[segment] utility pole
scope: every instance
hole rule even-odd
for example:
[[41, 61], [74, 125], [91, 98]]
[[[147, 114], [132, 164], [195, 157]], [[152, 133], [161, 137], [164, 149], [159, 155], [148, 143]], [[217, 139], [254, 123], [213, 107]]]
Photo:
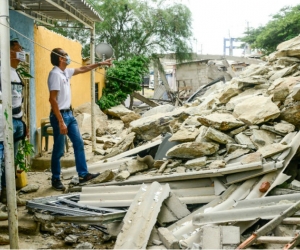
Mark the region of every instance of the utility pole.
[[5, 174], [6, 182], [7, 198], [8, 220], [10, 248], [13, 249], [19, 249], [18, 222], [18, 216], [16, 200], [16, 192], [15, 175], [14, 158], [13, 151], [14, 153], [12, 114], [12, 98], [11, 94], [10, 59], [10, 45], [9, 40], [10, 36], [9, 9], [9, 0], [0, 0], [0, 35], [1, 66], [2, 98], [2, 116], [7, 118], [3, 120], [5, 129], [4, 130], [4, 143], [5, 165]]
[[[251, 54], [251, 49], [249, 44], [247, 42], [246, 47], [245, 55], [246, 54]], [[249, 21], [246, 21], [247, 25], [247, 34], [249, 37]]]

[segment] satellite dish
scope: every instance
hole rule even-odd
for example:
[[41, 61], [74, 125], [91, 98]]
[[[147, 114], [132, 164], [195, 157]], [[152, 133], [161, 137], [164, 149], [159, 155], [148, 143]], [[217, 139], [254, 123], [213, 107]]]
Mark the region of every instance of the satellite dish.
[[109, 44], [105, 43], [101, 43], [99, 44], [95, 47], [95, 49], [96, 55], [103, 60], [108, 59], [106, 58], [111, 58], [113, 54], [113, 50], [111, 46]]

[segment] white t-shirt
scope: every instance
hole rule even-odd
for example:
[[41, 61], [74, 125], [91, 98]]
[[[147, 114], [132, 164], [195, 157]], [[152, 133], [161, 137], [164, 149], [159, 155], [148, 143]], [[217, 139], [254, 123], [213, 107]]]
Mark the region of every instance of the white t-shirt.
[[65, 69], [63, 72], [59, 67], [55, 66], [54, 67], [50, 72], [48, 78], [48, 87], [49, 91], [58, 90], [57, 101], [59, 109], [60, 110], [65, 109], [69, 109], [71, 105], [71, 95], [70, 80], [74, 73], [75, 69]]
[[[19, 83], [17, 84], [11, 84], [11, 88], [12, 92], [11, 91], [12, 99], [12, 108], [16, 108], [21, 106], [22, 105], [23, 95], [23, 86], [21, 85], [21, 81], [16, 71], [16, 69], [11, 67], [10, 71], [11, 81], [12, 82]], [[17, 114], [11, 115], [15, 118], [21, 118], [23, 115], [23, 110], [22, 110]], [[0, 76], [1, 74], [1, 68], [0, 70]], [[0, 78], [0, 84], [1, 82], [1, 76]], [[0, 90], [1, 94], [2, 96], [2, 92]], [[2, 98], [1, 99], [2, 101]]]
[[[22, 105], [23, 95], [23, 86], [20, 84], [11, 84], [12, 92], [12, 108], [16, 108], [21, 106]], [[16, 69], [11, 67], [11, 82], [21, 83], [21, 81], [16, 71]], [[14, 118], [18, 118], [22, 117], [23, 113], [23, 110], [21, 110], [21, 112], [13, 115]]]

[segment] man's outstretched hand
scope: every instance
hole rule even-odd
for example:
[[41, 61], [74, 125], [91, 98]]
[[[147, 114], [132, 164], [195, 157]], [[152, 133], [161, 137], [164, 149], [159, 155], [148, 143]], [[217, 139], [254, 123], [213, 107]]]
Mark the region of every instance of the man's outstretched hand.
[[106, 60], [98, 63], [100, 64], [98, 65], [103, 66], [111, 66], [112, 64], [112, 60], [114, 59], [111, 58]]

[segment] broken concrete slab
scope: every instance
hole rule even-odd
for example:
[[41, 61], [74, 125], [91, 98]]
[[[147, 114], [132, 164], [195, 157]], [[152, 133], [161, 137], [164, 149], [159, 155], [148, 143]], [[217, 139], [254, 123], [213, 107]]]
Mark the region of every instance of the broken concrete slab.
[[[240, 103], [235, 106], [233, 114], [234, 116], [242, 121], [247, 124], [251, 125], [256, 124], [260, 124], [276, 118], [280, 116], [280, 111], [278, 107], [270, 100], [270, 98], [262, 96], [255, 96]], [[244, 111], [247, 110], [247, 112]]]
[[272, 144], [276, 138], [276, 134], [273, 133], [269, 131], [256, 129], [253, 129], [252, 132], [252, 136], [251, 134], [250, 138], [256, 147], [259, 148], [268, 145]]
[[221, 144], [232, 144], [236, 143], [235, 140], [228, 135], [217, 130], [211, 127], [209, 127], [206, 132], [204, 136], [205, 138]]
[[196, 158], [192, 160], [188, 160], [185, 164], [186, 169], [187, 168], [192, 167], [190, 168], [196, 167], [200, 167], [205, 166], [207, 159], [207, 157], [203, 156], [205, 157]]
[[169, 124], [174, 118], [170, 113], [166, 113], [162, 114], [159, 113], [151, 116], [143, 117], [130, 123], [131, 130], [136, 133], [137, 137], [141, 139], [149, 141], [162, 134], [170, 131]]
[[262, 157], [266, 158], [276, 154], [284, 151], [291, 147], [290, 146], [281, 144], [282, 143], [272, 143], [274, 144], [267, 145], [263, 147], [259, 148], [257, 152], [261, 153]]
[[166, 113], [171, 112], [176, 108], [173, 105], [169, 104], [164, 104], [166, 105], [161, 105], [153, 108], [145, 112], [142, 116], [142, 117], [153, 116], [151, 115]]
[[113, 107], [110, 108], [104, 111], [105, 113], [114, 117], [120, 118], [121, 117], [126, 115], [130, 113], [135, 113], [131, 110], [127, 109], [124, 105], [120, 104], [120, 105]]
[[169, 157], [183, 158], [187, 159], [191, 159], [207, 155], [211, 155], [215, 153], [219, 148], [219, 145], [215, 143], [203, 142], [197, 142], [199, 143], [194, 142], [188, 143], [183, 143], [179, 145], [172, 147], [174, 148], [169, 149], [166, 155]]
[[199, 133], [199, 130], [197, 128], [193, 127], [185, 127], [179, 130], [174, 134], [169, 139], [170, 142], [174, 141], [183, 142], [190, 142], [195, 140]]
[[245, 124], [241, 121], [237, 120], [234, 116], [230, 114], [218, 113], [214, 113], [209, 115], [201, 117], [198, 117], [198, 120], [201, 124], [207, 126], [205, 127], [209, 127], [211, 126], [218, 130], [225, 131], [240, 127], [244, 125]]

